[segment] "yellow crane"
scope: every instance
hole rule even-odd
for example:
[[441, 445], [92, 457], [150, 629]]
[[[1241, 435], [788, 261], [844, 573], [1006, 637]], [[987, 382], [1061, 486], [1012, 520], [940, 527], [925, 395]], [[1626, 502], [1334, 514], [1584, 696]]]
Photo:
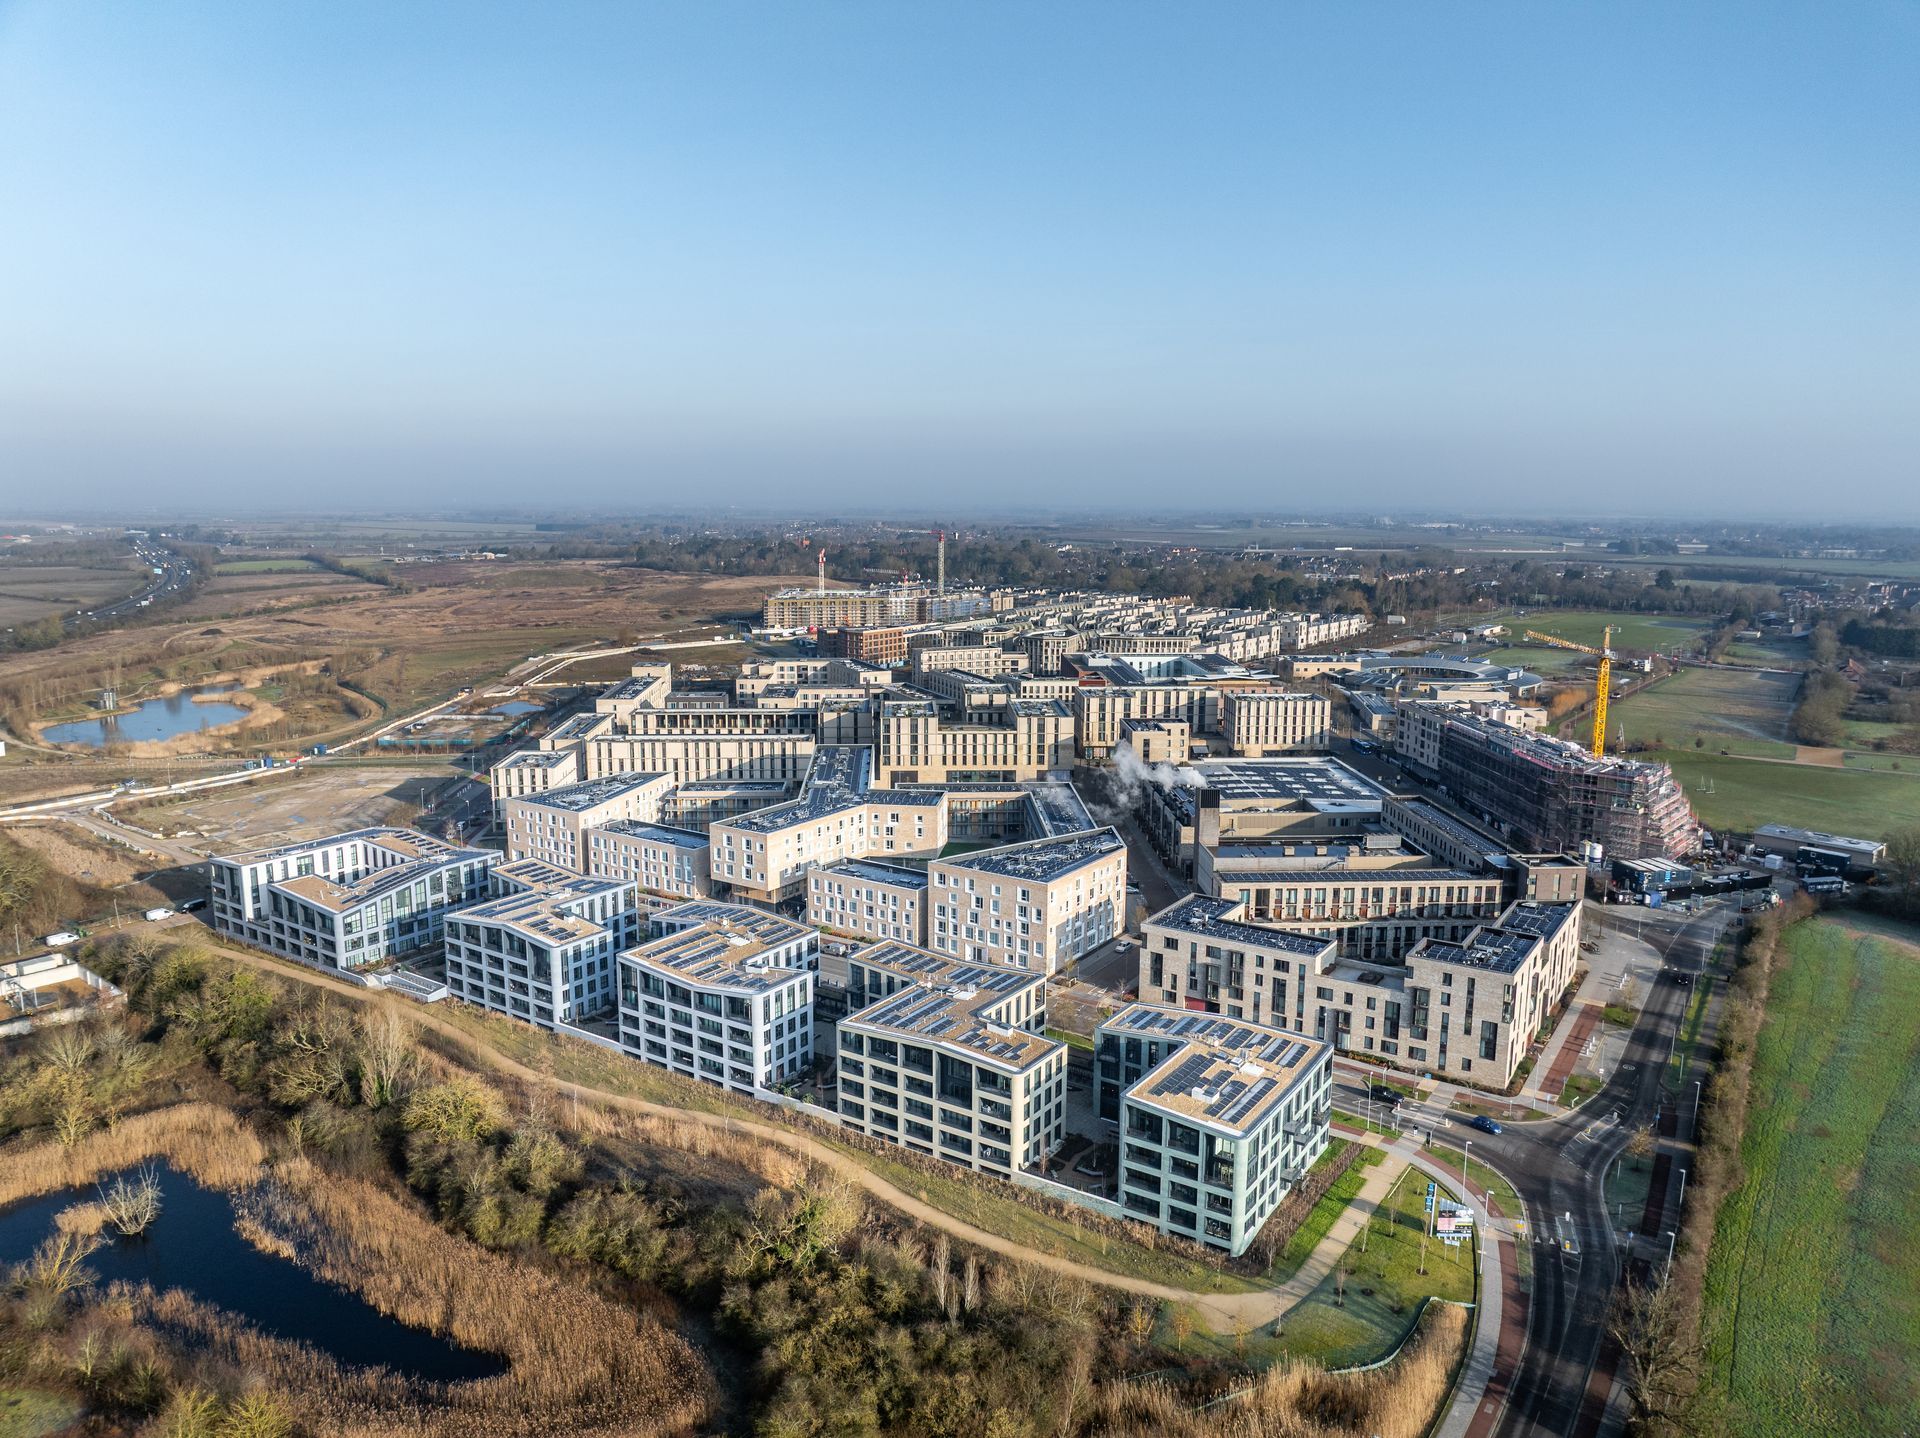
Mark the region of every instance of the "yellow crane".
[[1612, 654], [1611, 645], [1611, 625], [1604, 630], [1602, 647], [1596, 648], [1532, 630], [1524, 631], [1527, 638], [1550, 646], [1599, 656], [1592, 746], [1592, 752], [1597, 757], [1603, 756], [1605, 751], [1606, 723], [1610, 695]]

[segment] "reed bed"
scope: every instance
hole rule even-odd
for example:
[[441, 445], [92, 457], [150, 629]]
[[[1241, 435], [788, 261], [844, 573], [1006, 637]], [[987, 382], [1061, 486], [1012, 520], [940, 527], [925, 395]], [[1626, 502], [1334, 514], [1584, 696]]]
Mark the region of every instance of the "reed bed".
[[[694, 1351], [669, 1328], [560, 1278], [458, 1239], [375, 1185], [330, 1174], [297, 1157], [276, 1165], [272, 1180], [242, 1197], [243, 1230], [251, 1240], [285, 1253], [322, 1278], [349, 1287], [386, 1314], [469, 1347], [502, 1355], [510, 1369], [500, 1376], [461, 1384], [426, 1384], [335, 1368], [291, 1371], [301, 1403], [326, 1418], [325, 1431], [349, 1434], [532, 1435], [579, 1433], [650, 1435], [687, 1431], [706, 1419], [714, 1397], [711, 1379]], [[271, 1342], [238, 1327], [232, 1335], [196, 1319], [191, 1329], [252, 1362]]]
[[105, 1175], [135, 1167], [157, 1155], [208, 1187], [233, 1190], [259, 1180], [266, 1157], [265, 1145], [228, 1110], [210, 1103], [193, 1102], [131, 1115], [112, 1127], [87, 1134], [70, 1146], [51, 1141], [0, 1149], [0, 1205], [62, 1189], [94, 1184]]

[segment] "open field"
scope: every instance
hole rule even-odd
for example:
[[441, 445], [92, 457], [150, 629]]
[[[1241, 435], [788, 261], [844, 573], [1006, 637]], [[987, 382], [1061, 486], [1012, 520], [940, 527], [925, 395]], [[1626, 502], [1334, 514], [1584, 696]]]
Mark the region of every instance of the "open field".
[[1602, 644], [1606, 627], [1612, 625], [1614, 650], [1635, 653], [1687, 651], [1694, 640], [1712, 626], [1699, 616], [1577, 610], [1531, 609], [1524, 615], [1501, 614], [1492, 618], [1508, 626], [1515, 641], [1523, 641], [1527, 629], [1597, 648]]
[[1624, 726], [1628, 742], [1651, 742], [1662, 748], [1693, 748], [1696, 740], [1712, 751], [1791, 758], [1795, 748], [1786, 731], [1800, 684], [1799, 675], [1688, 668], [1614, 703], [1608, 727]]
[[141, 588], [141, 575], [128, 566], [104, 567], [0, 564], [0, 628], [15, 627], [52, 615], [95, 606], [128, 596]]
[[1594, 663], [1590, 657], [1575, 651], [1523, 643], [1499, 645], [1482, 651], [1476, 646], [1472, 652], [1478, 657], [1494, 663], [1523, 668], [1548, 678], [1584, 678], [1591, 684], [1594, 674]]
[[[1665, 750], [1646, 756], [1670, 763], [1704, 823], [1711, 827], [1750, 831], [1760, 824], [1774, 822], [1877, 839], [1899, 827], [1920, 822], [1920, 762], [1909, 756], [1900, 771], [1771, 762], [1690, 750]], [[1899, 762], [1894, 756], [1875, 756], [1883, 765]]]
[[[84, 637], [54, 650], [0, 657], [0, 706], [17, 729], [111, 681], [128, 692], [164, 682], [194, 682], [214, 673], [289, 662], [325, 661], [329, 675], [365, 695], [385, 714], [397, 716], [449, 697], [462, 687], [492, 680], [533, 654], [664, 634], [676, 639], [722, 632], [722, 617], [752, 612], [768, 588], [796, 581], [791, 577], [714, 577], [665, 574], [596, 561], [519, 564], [477, 561], [403, 566], [408, 592], [349, 580], [328, 572], [235, 574], [217, 579], [184, 613], [147, 626]], [[282, 745], [321, 735], [339, 738], [355, 724], [340, 724], [337, 709], [332, 720], [275, 738]], [[672, 652], [677, 662], [711, 662], [739, 656], [740, 649], [724, 646]]]
[[1765, 1438], [1810, 1434], [1884, 1435], [1909, 1434], [1920, 1407], [1920, 946], [1825, 918], [1805, 921], [1788, 932], [1754, 1059], [1753, 1090], [1768, 1097], [1754, 1108], [1742, 1149], [1745, 1178], [1720, 1211], [1709, 1260], [1705, 1333], [1709, 1380], [1727, 1401], [1730, 1431]]
[[193, 831], [227, 848], [248, 848], [301, 840], [387, 823], [412, 814], [423, 802], [426, 789], [447, 781], [451, 771], [424, 763], [416, 768], [351, 768], [335, 766], [310, 774], [188, 794], [177, 802], [145, 805], [127, 812], [127, 817], [143, 826], [170, 833]]
[[215, 573], [219, 575], [242, 574], [269, 574], [311, 572], [319, 568], [311, 560], [299, 557], [273, 558], [222, 560], [215, 565]]
[[1806, 664], [1808, 644], [1804, 638], [1794, 638], [1781, 635], [1768, 635], [1758, 640], [1736, 641], [1728, 645], [1720, 658], [1723, 663], [1768, 667], [1800, 668]]

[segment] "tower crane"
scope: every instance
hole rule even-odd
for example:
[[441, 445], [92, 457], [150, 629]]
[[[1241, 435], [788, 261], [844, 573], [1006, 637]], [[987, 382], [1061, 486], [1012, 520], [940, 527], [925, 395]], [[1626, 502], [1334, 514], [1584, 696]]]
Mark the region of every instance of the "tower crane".
[[1611, 687], [1611, 666], [1614, 656], [1611, 647], [1611, 625], [1603, 631], [1603, 645], [1597, 648], [1532, 630], [1524, 631], [1528, 639], [1554, 647], [1598, 656], [1599, 660], [1595, 705], [1595, 715], [1591, 748], [1597, 758], [1605, 754], [1606, 723]]

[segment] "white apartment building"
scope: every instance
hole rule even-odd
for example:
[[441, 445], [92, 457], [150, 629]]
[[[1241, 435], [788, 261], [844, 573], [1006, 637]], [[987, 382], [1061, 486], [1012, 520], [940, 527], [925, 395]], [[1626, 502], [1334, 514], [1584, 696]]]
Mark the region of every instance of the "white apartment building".
[[508, 860], [532, 858], [581, 874], [589, 872], [585, 832], [625, 819], [649, 823], [658, 819], [660, 806], [672, 787], [667, 775], [656, 773], [622, 773], [529, 795], [506, 799], [500, 806]]
[[647, 893], [687, 899], [710, 899], [714, 891], [710, 875], [709, 836], [696, 830], [633, 820], [619, 820], [584, 831], [586, 871], [594, 876], [628, 881]]
[[1095, 1100], [1098, 1114], [1116, 1125], [1120, 1146], [1119, 1194], [1122, 1207], [1131, 1216], [1170, 1234], [1238, 1255], [1251, 1243], [1272, 1213], [1327, 1146], [1331, 1112], [1331, 1046], [1284, 1029], [1137, 1002], [1098, 1025], [1095, 1037]]
[[1008, 845], [930, 863], [929, 945], [936, 952], [969, 962], [1001, 964], [1050, 974], [1125, 931], [1126, 845], [1111, 827]]
[[486, 895], [489, 870], [498, 856], [490, 851], [458, 847], [419, 832], [395, 828], [373, 828], [210, 860], [210, 917], [213, 928], [245, 943], [322, 967], [356, 970], [439, 943], [446, 912]]
[[864, 860], [850, 860], [808, 872], [806, 922], [837, 933], [923, 945], [926, 939], [928, 875], [925, 869]]
[[815, 931], [764, 912], [726, 904], [694, 902], [661, 911], [649, 917], [651, 940], [619, 956], [618, 1032], [622, 1052], [671, 1071], [746, 1093], [799, 1077], [811, 1065], [814, 986], [818, 958]]
[[451, 996], [549, 1029], [594, 1018], [613, 1007], [615, 956], [634, 940], [638, 923], [636, 889], [630, 882], [584, 877], [537, 860], [523, 859], [495, 867], [491, 876], [492, 897], [449, 914], [445, 928], [446, 983]]
[[1066, 705], [1057, 701], [1009, 698], [994, 722], [943, 723], [936, 704], [918, 700], [882, 701], [877, 723], [876, 781], [883, 786], [975, 781], [1012, 782], [1041, 779], [1051, 772], [1068, 770], [1073, 762], [1074, 718]]
[[1044, 979], [1035, 972], [992, 965], [958, 963], [905, 944], [886, 943], [864, 950], [849, 960], [851, 1014], [838, 1024], [838, 1107], [845, 1127], [972, 1168], [1002, 1175], [1038, 1166], [1063, 1140], [1067, 1045], [1045, 1036]]
[[1231, 752], [1236, 756], [1266, 757], [1328, 750], [1333, 736], [1331, 702], [1325, 696], [1303, 692], [1250, 689], [1226, 689], [1220, 700], [1222, 733]]

